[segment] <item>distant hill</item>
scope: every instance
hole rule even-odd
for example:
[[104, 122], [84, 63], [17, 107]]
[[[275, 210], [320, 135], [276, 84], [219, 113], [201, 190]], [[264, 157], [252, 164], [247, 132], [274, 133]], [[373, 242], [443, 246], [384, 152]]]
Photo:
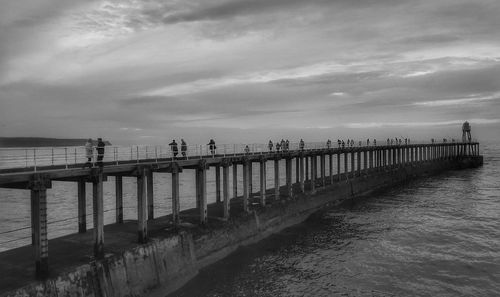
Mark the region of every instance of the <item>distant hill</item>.
[[[54, 147], [61, 146], [65, 147], [72, 146], [84, 146], [87, 140], [88, 139], [63, 139], [51, 138], [29, 137], [0, 137], [0, 147]], [[109, 141], [104, 140], [106, 145], [112, 145]], [[97, 145], [97, 140], [93, 138], [94, 145]]]

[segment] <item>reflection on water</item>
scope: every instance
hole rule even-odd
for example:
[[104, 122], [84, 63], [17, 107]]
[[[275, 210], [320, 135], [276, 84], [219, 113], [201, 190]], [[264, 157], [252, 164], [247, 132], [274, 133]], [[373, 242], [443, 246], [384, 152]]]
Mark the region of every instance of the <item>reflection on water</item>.
[[353, 205], [329, 209], [312, 217], [302, 224], [288, 229], [257, 244], [239, 249], [235, 254], [203, 270], [201, 274], [173, 296], [400, 296], [500, 296], [500, 157], [500, 145], [490, 145], [484, 149], [485, 166], [477, 169], [450, 172], [436, 177], [417, 181], [410, 184], [358, 202]]

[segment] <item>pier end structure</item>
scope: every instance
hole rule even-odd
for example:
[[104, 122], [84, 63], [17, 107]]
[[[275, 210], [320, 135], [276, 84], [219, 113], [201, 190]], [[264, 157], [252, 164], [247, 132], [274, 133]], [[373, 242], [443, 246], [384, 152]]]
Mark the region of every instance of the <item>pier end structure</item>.
[[[182, 212], [180, 208], [179, 185], [179, 176], [183, 170], [193, 169], [196, 173], [197, 210], [200, 227], [211, 229], [215, 226], [208, 213], [209, 207], [206, 198], [206, 170], [212, 168], [222, 169], [222, 202], [216, 202], [223, 210], [215, 214], [230, 224], [247, 220], [250, 212], [259, 216], [262, 210], [285, 208], [292, 202], [294, 211], [309, 213], [324, 203], [324, 201], [313, 207], [300, 198], [316, 201], [316, 194], [342, 189], [346, 184], [344, 180], [359, 193], [375, 190], [379, 187], [374, 181], [384, 180], [386, 186], [409, 178], [450, 169], [467, 168], [482, 165], [482, 158], [479, 154], [478, 143], [467, 144], [451, 143], [434, 144], [387, 146], [308, 150], [227, 156], [210, 156], [206, 158], [190, 160], [160, 160], [150, 163], [116, 164], [90, 169], [75, 168], [60, 170], [49, 170], [42, 172], [18, 172], [0, 175], [0, 186], [5, 187], [32, 190], [32, 224], [35, 271], [37, 279], [48, 281], [48, 276], [54, 276], [49, 265], [49, 240], [47, 232], [47, 197], [46, 190], [52, 186], [52, 181], [77, 182], [79, 205], [84, 201], [85, 194], [81, 185], [90, 182], [93, 186], [93, 218], [94, 222], [93, 237], [93, 255], [97, 261], [107, 261], [105, 256], [108, 252], [104, 239], [103, 202], [102, 186], [109, 176], [115, 176], [117, 210], [122, 205], [121, 178], [125, 176], [134, 176], [137, 180], [137, 190], [138, 209], [136, 246], [133, 250], [141, 249], [170, 237], [158, 237], [156, 230], [154, 243], [150, 241], [149, 224], [155, 225], [156, 218], [149, 216], [152, 203], [148, 196], [148, 187], [152, 187], [153, 172], [170, 172], [172, 179], [172, 214], [165, 226], [174, 225], [181, 231]], [[260, 191], [258, 205], [250, 204], [249, 167], [252, 162], [260, 164]], [[234, 190], [232, 199], [229, 198], [229, 167], [233, 166], [233, 179], [237, 178], [237, 164], [243, 166], [243, 197], [238, 197]], [[266, 195], [267, 190], [265, 181], [267, 160], [274, 160], [275, 188], [268, 190], [275, 195]], [[249, 236], [253, 238], [261, 238], [260, 232], [267, 234], [280, 230], [271, 226], [262, 228], [261, 217], [257, 228], [252, 227]], [[295, 192], [292, 180], [292, 159], [298, 159], [298, 165]], [[279, 181], [280, 177], [279, 160], [285, 161], [285, 185], [281, 187]], [[352, 198], [347, 190], [329, 197], [333, 201]], [[309, 157], [311, 168], [310, 180], [305, 181], [304, 163]], [[237, 246], [247, 241], [241, 239], [237, 240], [233, 238], [231, 242], [225, 242], [230, 246]], [[83, 237], [87, 231], [80, 219], [78, 230]], [[326, 179], [326, 155], [330, 162], [329, 170], [330, 176]], [[193, 267], [200, 267], [199, 259], [195, 257], [191, 259]], [[334, 167], [334, 155], [337, 155], [337, 174], [333, 177]], [[122, 215], [117, 214], [116, 224], [124, 224]], [[285, 225], [289, 220], [285, 217], [276, 216]], [[221, 254], [225, 253], [214, 249], [210, 253]], [[242, 208], [243, 212], [239, 216], [235, 209]], [[289, 202], [275, 204], [271, 202], [276, 200]], [[320, 175], [318, 179], [318, 158], [321, 163], [319, 167]], [[200, 247], [196, 246], [192, 247], [196, 253]], [[83, 215], [79, 206], [79, 219]], [[389, 160], [383, 158], [387, 155]]]

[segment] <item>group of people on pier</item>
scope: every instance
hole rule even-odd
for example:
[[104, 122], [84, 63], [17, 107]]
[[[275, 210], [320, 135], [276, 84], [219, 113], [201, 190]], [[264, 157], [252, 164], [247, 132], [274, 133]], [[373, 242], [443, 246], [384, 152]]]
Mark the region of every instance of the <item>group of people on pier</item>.
[[97, 154], [97, 160], [96, 164], [100, 167], [103, 167], [103, 161], [105, 149], [105, 144], [101, 137], [97, 139], [97, 143], [95, 146], [93, 141], [90, 137], [86, 142], [85, 147], [85, 152], [87, 160], [86, 164], [85, 162], [84, 168], [88, 166], [90, 169], [92, 166], [92, 162], [94, 155], [94, 149], [96, 150]]
[[[105, 143], [102, 138], [98, 138], [96, 145], [90, 137], [85, 144], [85, 150], [87, 161], [83, 167], [92, 167], [92, 161], [94, 157], [94, 151], [97, 151], [97, 166], [102, 167], [105, 149]], [[268, 148], [269, 152], [288, 152], [290, 149], [290, 143], [288, 139], [282, 139], [274, 144], [270, 139], [268, 143]], [[408, 138], [387, 138], [387, 146], [398, 145], [409, 145], [412, 141]], [[463, 134], [462, 139], [463, 142], [471, 142], [470, 125], [466, 120], [462, 127]], [[354, 147], [356, 142], [352, 139], [343, 140], [337, 139], [338, 148]], [[178, 157], [179, 151], [179, 146], [175, 139], [169, 144], [174, 158]], [[181, 157], [187, 157], [188, 146], [184, 139], [181, 139], [180, 145]], [[217, 148], [214, 139], [211, 139], [207, 145], [211, 155], [215, 157]], [[305, 142], [301, 138], [298, 144], [298, 149], [302, 152], [305, 148]], [[366, 142], [367, 147], [371, 145], [376, 146], [377, 144], [376, 139], [373, 139], [371, 143], [369, 138]], [[329, 138], [326, 142], [326, 148], [330, 149], [332, 146], [332, 142]], [[246, 154], [250, 154], [250, 147], [245, 144], [244, 153]], [[447, 139], [443, 137], [443, 143], [447, 143]], [[362, 141], [359, 141], [357, 145], [362, 146]], [[431, 143], [435, 143], [435, 139], [431, 138]], [[455, 139], [451, 138], [451, 142], [455, 142]]]

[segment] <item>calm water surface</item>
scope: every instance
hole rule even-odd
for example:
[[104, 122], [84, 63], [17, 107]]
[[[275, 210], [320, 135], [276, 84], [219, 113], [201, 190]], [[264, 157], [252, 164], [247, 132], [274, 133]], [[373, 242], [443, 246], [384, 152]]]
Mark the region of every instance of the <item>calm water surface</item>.
[[351, 205], [333, 208], [316, 215], [303, 224], [286, 230], [260, 243], [239, 249], [236, 253], [206, 269], [185, 287], [171, 296], [500, 296], [500, 145], [489, 145], [483, 148], [486, 163], [482, 168], [450, 172], [436, 177], [419, 180], [408, 185], [374, 196]]

